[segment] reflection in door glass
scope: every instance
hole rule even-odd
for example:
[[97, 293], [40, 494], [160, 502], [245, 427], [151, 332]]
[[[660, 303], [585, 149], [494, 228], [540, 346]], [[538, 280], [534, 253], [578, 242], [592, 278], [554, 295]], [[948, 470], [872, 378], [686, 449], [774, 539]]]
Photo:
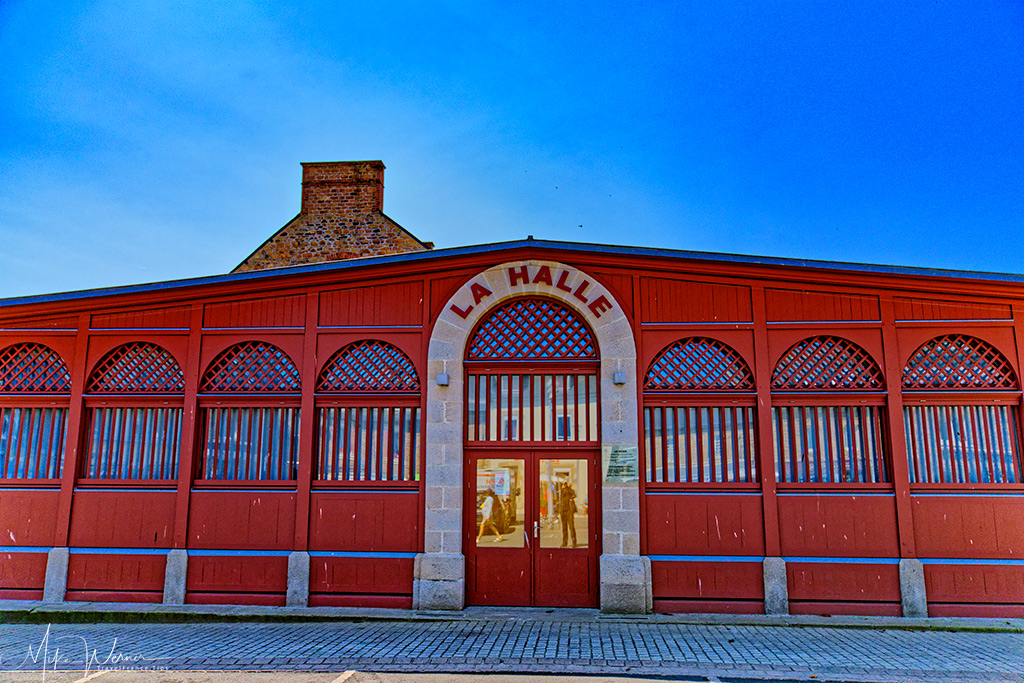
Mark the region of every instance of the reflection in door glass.
[[540, 548], [584, 548], [588, 546], [588, 486], [587, 473], [588, 461], [583, 459], [543, 459], [539, 461], [540, 473]]
[[524, 547], [524, 522], [525, 504], [523, 488], [525, 468], [523, 459], [479, 459], [477, 463], [476, 482], [476, 547]]

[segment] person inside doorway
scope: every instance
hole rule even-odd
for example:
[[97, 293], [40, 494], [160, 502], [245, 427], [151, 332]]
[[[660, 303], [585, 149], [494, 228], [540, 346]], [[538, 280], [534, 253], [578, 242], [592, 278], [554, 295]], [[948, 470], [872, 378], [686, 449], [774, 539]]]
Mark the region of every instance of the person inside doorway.
[[573, 548], [577, 547], [577, 534], [575, 524], [575, 516], [577, 511], [576, 500], [576, 493], [568, 478], [568, 473], [564, 472], [559, 474], [557, 507], [562, 533], [561, 547], [567, 547], [570, 536]]
[[504, 539], [499, 527], [497, 517], [501, 508], [501, 503], [496, 494], [493, 488], [488, 488], [483, 502], [481, 506], [482, 520], [480, 524], [477, 540], [478, 545], [489, 526], [496, 536], [493, 542], [498, 543]]

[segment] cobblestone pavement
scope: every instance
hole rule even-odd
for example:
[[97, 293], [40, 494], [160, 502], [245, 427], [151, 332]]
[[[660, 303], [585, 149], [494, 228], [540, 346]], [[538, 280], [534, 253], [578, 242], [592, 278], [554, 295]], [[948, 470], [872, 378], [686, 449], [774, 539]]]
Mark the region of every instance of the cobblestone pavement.
[[[403, 671], [530, 672], [604, 674], [719, 680], [762, 679], [844, 681], [1024, 681], [1024, 634], [736, 625], [703, 625], [631, 622], [627, 620], [553, 621], [506, 619], [418, 622], [112, 624], [0, 624], [0, 669], [8, 671], [50, 669], [84, 670], [89, 651], [88, 670], [146, 668], [181, 670]], [[97, 683], [116, 679], [104, 675]]]

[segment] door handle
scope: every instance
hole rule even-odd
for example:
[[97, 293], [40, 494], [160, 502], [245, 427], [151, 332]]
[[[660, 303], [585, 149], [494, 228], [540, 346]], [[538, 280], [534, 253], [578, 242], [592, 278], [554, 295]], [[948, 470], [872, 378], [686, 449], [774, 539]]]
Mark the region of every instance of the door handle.
[[534, 538], [538, 538], [539, 535], [540, 523], [536, 521], [534, 523], [534, 527], [533, 534]]

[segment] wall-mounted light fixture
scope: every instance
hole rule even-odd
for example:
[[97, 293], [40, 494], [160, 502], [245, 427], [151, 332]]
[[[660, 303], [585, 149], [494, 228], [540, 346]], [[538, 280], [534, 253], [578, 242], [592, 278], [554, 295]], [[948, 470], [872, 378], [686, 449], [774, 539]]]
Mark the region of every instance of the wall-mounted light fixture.
[[615, 371], [613, 374], [613, 383], [616, 385], [623, 385], [627, 383], [626, 373], [623, 371]]
[[449, 386], [449, 377], [448, 373], [438, 373], [436, 377], [436, 382], [438, 386]]

